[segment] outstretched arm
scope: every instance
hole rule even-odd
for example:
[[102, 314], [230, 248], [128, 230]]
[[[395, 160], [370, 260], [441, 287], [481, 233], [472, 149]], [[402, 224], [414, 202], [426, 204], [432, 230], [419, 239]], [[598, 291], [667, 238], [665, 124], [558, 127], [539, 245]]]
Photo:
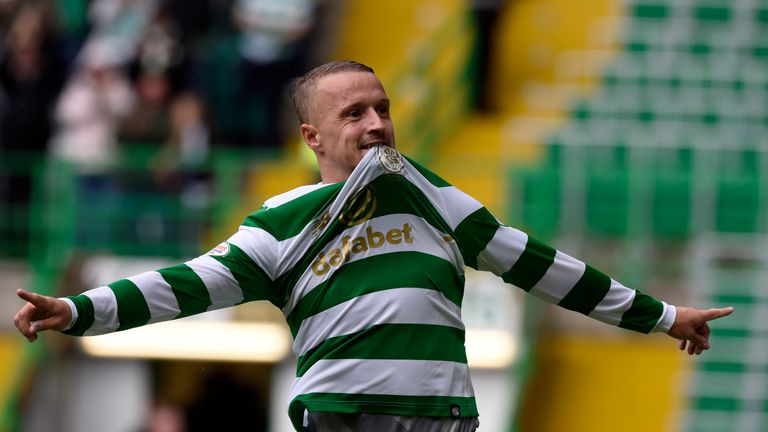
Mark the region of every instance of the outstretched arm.
[[272, 285], [277, 253], [277, 241], [264, 229], [244, 225], [230, 239], [208, 253], [178, 265], [140, 274], [89, 290], [79, 295], [59, 299], [18, 290], [17, 295], [28, 302], [15, 316], [14, 323], [21, 333], [31, 341], [36, 340], [38, 331], [55, 330], [76, 336], [104, 334], [162, 321], [175, 319], [255, 300], [267, 300], [279, 306], [284, 295]]
[[20, 289], [15, 292], [18, 296], [27, 302], [17, 313], [14, 318], [14, 324], [25, 337], [31, 342], [36, 341], [38, 332], [46, 330], [63, 330], [69, 325], [72, 319], [72, 312], [70, 307], [65, 301], [51, 297], [28, 292]]
[[667, 334], [679, 340], [679, 346], [680, 350], [685, 350], [687, 345], [687, 350], [689, 355], [698, 355], [710, 348], [709, 339], [710, 333], [710, 329], [707, 323], [712, 320], [730, 315], [735, 309], [732, 307], [707, 309], [708, 310], [701, 310], [693, 308], [676, 306], [677, 313], [675, 321]]

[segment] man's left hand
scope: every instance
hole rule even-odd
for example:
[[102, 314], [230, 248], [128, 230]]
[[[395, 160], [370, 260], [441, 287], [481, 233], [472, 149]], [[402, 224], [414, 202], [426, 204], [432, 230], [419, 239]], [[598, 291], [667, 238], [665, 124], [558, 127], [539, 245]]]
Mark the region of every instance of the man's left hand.
[[668, 333], [670, 336], [680, 340], [679, 345], [680, 350], [687, 350], [689, 355], [699, 355], [705, 350], [710, 348], [709, 338], [711, 330], [706, 322], [730, 315], [734, 311], [734, 307], [719, 308], [715, 308], [704, 310], [695, 309], [695, 308], [676, 306], [676, 312], [677, 312], [675, 321]]

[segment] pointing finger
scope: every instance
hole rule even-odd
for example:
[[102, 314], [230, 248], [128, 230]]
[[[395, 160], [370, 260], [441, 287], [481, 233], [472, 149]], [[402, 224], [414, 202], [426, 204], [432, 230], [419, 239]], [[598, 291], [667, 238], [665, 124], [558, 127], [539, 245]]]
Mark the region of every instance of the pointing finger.
[[730, 315], [734, 311], [734, 307], [727, 307], [725, 308], [714, 308], [703, 311], [703, 318], [707, 321], [716, 319]]
[[44, 306], [47, 302], [47, 298], [38, 294], [26, 291], [22, 289], [18, 289], [16, 292], [17, 296], [26, 301], [36, 306]]

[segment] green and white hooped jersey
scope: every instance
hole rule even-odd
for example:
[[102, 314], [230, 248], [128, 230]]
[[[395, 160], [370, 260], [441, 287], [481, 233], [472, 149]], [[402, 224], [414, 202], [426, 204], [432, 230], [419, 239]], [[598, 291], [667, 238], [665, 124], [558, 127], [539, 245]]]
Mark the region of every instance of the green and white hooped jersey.
[[537, 297], [613, 325], [642, 332], [667, 331], [676, 318], [673, 307], [622, 285], [589, 266], [497, 221], [479, 202], [390, 148], [378, 146], [368, 152], [347, 181], [336, 184], [305, 186], [268, 200], [263, 208], [248, 217], [237, 233], [205, 255], [173, 267], [147, 272], [68, 298], [77, 316], [66, 334], [90, 335], [122, 330], [154, 322], [173, 319], [254, 300], [267, 300], [282, 309], [293, 336], [298, 363], [289, 414], [296, 428], [300, 430], [304, 411], [357, 412], [441, 417], [478, 415], [464, 347], [465, 332], [460, 310], [464, 287], [464, 266], [490, 271]]

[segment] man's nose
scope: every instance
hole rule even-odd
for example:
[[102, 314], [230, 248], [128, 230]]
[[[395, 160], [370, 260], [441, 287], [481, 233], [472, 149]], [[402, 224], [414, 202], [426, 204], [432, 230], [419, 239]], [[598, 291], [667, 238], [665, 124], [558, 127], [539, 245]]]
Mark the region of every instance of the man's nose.
[[384, 128], [385, 121], [376, 109], [371, 108], [367, 117], [367, 125], [369, 130], [380, 130]]

